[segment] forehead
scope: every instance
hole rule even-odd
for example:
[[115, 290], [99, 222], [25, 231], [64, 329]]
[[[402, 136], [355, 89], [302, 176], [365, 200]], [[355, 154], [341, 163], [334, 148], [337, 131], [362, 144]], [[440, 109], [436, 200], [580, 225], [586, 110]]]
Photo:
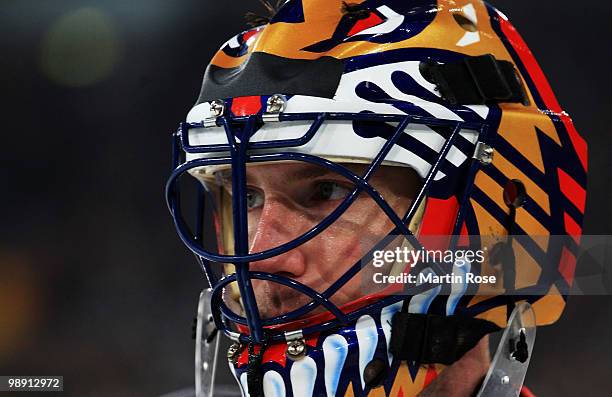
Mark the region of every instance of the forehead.
[[[247, 167], [247, 179], [252, 183], [263, 183], [286, 184], [298, 183], [316, 179], [332, 178], [336, 180], [344, 180], [348, 182], [350, 181], [335, 170], [325, 167], [313, 164], [302, 162], [278, 162], [274, 163], [252, 164]], [[369, 180], [371, 184], [378, 188], [403, 184], [413, 185], [417, 186], [421, 184], [421, 180], [417, 173], [411, 168], [399, 166], [385, 166], [379, 166]], [[342, 163], [340, 165], [346, 168], [350, 171], [358, 176], [363, 176], [369, 166], [365, 164]], [[223, 173], [226, 181], [231, 180], [231, 171], [228, 170]]]
[[[328, 175], [335, 175], [340, 176], [337, 172], [326, 167], [321, 166], [309, 163], [297, 162], [280, 162], [282, 163], [254, 164], [247, 168], [247, 176], [258, 177], [267, 177], [290, 178], [293, 180], [310, 179]], [[349, 164], [341, 164], [358, 175], [362, 174], [366, 167], [365, 165]]]

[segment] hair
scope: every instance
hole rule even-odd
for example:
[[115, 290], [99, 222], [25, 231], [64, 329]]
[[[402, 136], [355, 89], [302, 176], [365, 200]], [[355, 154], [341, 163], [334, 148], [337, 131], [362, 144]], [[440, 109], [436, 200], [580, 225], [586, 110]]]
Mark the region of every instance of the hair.
[[260, 4], [264, 7], [266, 11], [266, 15], [262, 15], [258, 13], [249, 11], [245, 15], [245, 19], [247, 24], [251, 27], [255, 27], [263, 25], [268, 24], [281, 7], [287, 0], [276, 0], [274, 3], [273, 0], [258, 0]]
[[[245, 14], [245, 19], [248, 26], [255, 27], [268, 24], [281, 7], [285, 4], [287, 0], [277, 0], [273, 2], [275, 0], [258, 0], [261, 5], [263, 6], [266, 11], [265, 15], [250, 11]], [[342, 4], [342, 13], [354, 19], [365, 19], [370, 15], [371, 11], [364, 7], [362, 4], [350, 3], [343, 1]]]
[[364, 19], [370, 16], [371, 11], [363, 6], [362, 4], [356, 3], [348, 3], [345, 1], [343, 1], [342, 6], [342, 13], [350, 18], [357, 19]]

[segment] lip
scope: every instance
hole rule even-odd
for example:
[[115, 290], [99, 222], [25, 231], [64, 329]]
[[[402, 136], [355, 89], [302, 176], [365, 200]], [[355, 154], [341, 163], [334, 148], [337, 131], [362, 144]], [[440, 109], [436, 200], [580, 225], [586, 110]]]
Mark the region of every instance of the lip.
[[[335, 318], [333, 314], [326, 310], [319, 313], [310, 313], [301, 318], [292, 321], [271, 326], [266, 326], [265, 329], [276, 331], [289, 331], [299, 329], [301, 329], [318, 324], [322, 324]], [[375, 302], [389, 295], [382, 293], [367, 295], [344, 305], [340, 306], [340, 310], [344, 313], [349, 313], [367, 305]], [[244, 325], [237, 325], [239, 331], [244, 333], [249, 334], [248, 328]]]
[[[282, 271], [276, 272], [270, 274], [281, 277], [288, 280], [299, 283], [300, 284], [319, 293], [323, 290], [328, 288], [329, 286], [323, 289], [321, 289], [323, 283], [320, 278], [315, 278], [307, 279], [304, 274], [297, 276], [290, 272]], [[277, 287], [277, 291], [279, 287], [281, 291], [287, 289], [294, 291], [302, 296], [308, 296], [291, 287], [269, 280], [258, 280], [263, 284], [279, 286]]]
[[[261, 280], [259, 286], [255, 286], [255, 292], [257, 297], [258, 289], [262, 294], [271, 295], [280, 302], [280, 305], [266, 308], [266, 314], [265, 318], [270, 318], [285, 314], [297, 309], [305, 305], [312, 300], [309, 296], [289, 286], [279, 284], [269, 280]], [[277, 272], [273, 274], [299, 283], [319, 293], [322, 284], [320, 279], [306, 280], [302, 278], [294, 278], [292, 273], [284, 272]], [[305, 314], [305, 317], [313, 315], [313, 311]], [[266, 301], [272, 297], [266, 296]], [[323, 307], [314, 309], [315, 312]]]

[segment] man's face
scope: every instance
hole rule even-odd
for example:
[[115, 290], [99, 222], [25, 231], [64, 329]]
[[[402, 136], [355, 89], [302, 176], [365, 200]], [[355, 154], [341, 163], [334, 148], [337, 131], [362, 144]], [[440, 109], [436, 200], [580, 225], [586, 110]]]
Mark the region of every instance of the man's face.
[[[355, 187], [350, 181], [330, 170], [306, 163], [278, 163], [252, 166], [247, 169], [248, 212], [250, 253], [256, 253], [273, 248], [290, 241], [303, 234], [330, 214]], [[272, 273], [291, 278], [319, 292], [323, 292], [379, 241], [393, 229], [392, 222], [368, 194], [362, 192], [341, 217], [320, 234], [308, 242], [279, 256], [251, 263], [250, 270]], [[403, 216], [413, 201], [421, 185], [420, 179], [415, 172], [406, 167], [379, 167], [369, 182], [383, 197], [399, 216]], [[268, 318], [291, 311], [309, 302], [310, 298], [292, 289], [270, 281], [254, 280], [253, 287], [262, 318]], [[364, 295], [360, 284], [361, 272], [330, 298], [337, 305], [343, 305]], [[346, 165], [358, 175], [362, 175], [366, 167], [358, 165]], [[231, 191], [231, 175], [225, 175], [223, 183], [224, 188]]]

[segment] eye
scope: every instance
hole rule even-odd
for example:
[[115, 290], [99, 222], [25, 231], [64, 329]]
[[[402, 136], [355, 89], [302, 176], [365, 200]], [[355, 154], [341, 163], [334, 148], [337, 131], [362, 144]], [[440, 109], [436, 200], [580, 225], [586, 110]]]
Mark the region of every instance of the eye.
[[323, 200], [321, 201], [330, 200], [337, 200], [342, 199], [348, 195], [351, 190], [346, 187], [339, 184], [335, 182], [328, 181], [324, 181], [317, 184], [317, 191], [315, 195], [315, 200]]
[[250, 210], [257, 208], [262, 206], [264, 202], [264, 196], [262, 192], [258, 190], [250, 188], [248, 188], [247, 191], [247, 208]]

